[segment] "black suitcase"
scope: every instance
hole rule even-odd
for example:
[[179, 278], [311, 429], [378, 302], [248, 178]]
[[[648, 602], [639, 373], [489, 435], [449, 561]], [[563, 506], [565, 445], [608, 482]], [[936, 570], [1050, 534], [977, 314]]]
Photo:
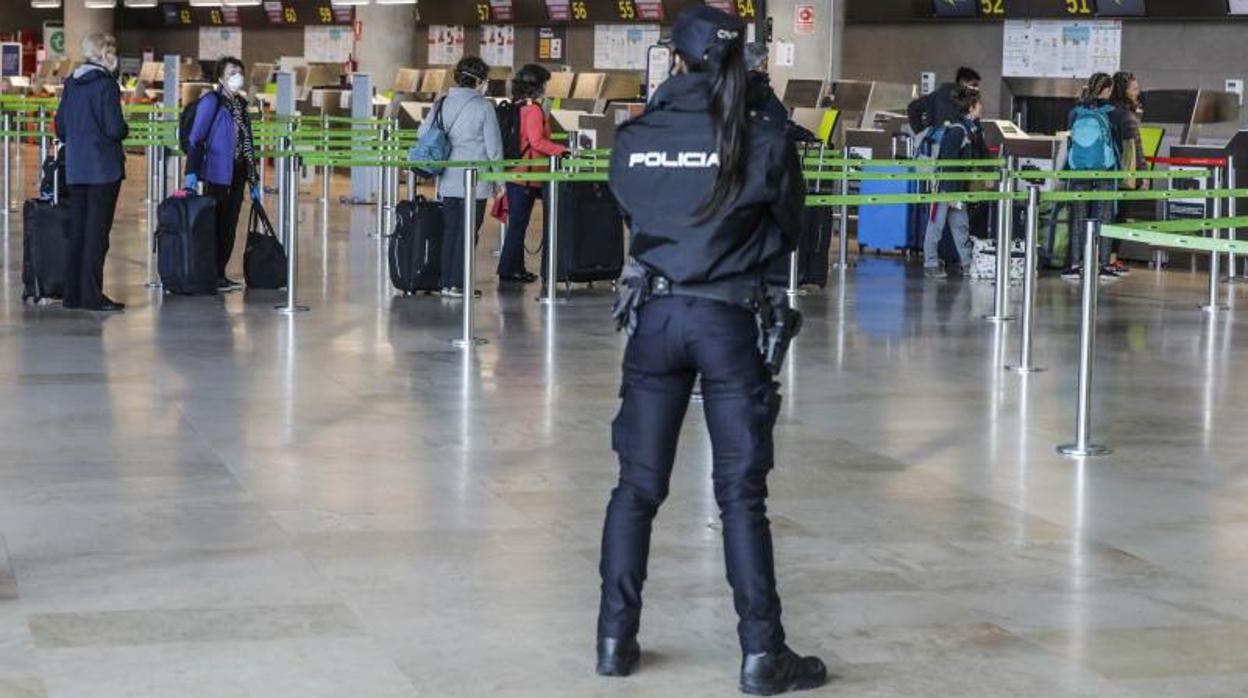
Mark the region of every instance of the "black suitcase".
[[[823, 288], [828, 284], [830, 264], [830, 247], [835, 231], [833, 207], [804, 207], [802, 214], [802, 228], [798, 242], [798, 286], [814, 285]], [[773, 260], [768, 267], [767, 279], [770, 285], [788, 287], [790, 280], [791, 257], [787, 254]]]
[[36, 302], [48, 299], [59, 299], [64, 296], [66, 283], [67, 227], [70, 214], [67, 204], [36, 198], [25, 201], [23, 209], [23, 300]]
[[441, 252], [444, 229], [443, 203], [419, 197], [414, 201], [401, 201], [396, 208], [396, 227], [390, 240], [388, 253], [391, 281], [396, 288], [407, 295], [423, 292], [433, 293], [440, 290]]
[[214, 198], [182, 192], [164, 200], [158, 207], [157, 224], [158, 269], [164, 291], [169, 294], [188, 295], [215, 295], [217, 291], [216, 244], [216, 204]]
[[286, 287], [288, 278], [287, 255], [262, 205], [253, 202], [249, 218], [247, 241], [244, 256], [244, 276], [247, 287], [253, 289], [280, 289]]
[[[618, 280], [623, 270], [625, 257], [624, 220], [617, 203], [607, 184], [600, 182], [570, 182], [559, 184], [558, 229], [558, 265], [556, 281], [568, 283], [583, 283]], [[548, 254], [542, 256], [542, 278], [548, 278]]]

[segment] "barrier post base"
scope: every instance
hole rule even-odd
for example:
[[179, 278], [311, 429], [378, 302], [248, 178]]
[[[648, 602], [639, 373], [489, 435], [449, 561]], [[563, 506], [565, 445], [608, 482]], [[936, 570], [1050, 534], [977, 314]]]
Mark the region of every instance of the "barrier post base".
[[982, 316], [982, 319], [990, 323], [1006, 323], [1015, 321], [1015, 317], [1010, 315], [1000, 316], [993, 314], [989, 314]]
[[161, 281], [157, 280], [147, 282], [145, 285], [146, 288], [154, 290], [158, 290], [163, 289], [163, 285]]
[[1216, 304], [1212, 305], [1208, 304], [1204, 304], [1199, 307], [1201, 311], [1212, 314], [1230, 310], [1229, 306], [1225, 304]]
[[568, 304], [569, 300], [565, 297], [560, 296], [553, 298], [543, 296], [536, 299], [539, 304], [546, 305], [563, 305]]
[[856, 265], [852, 262], [834, 262], [831, 266], [832, 269], [837, 270], [844, 270], [853, 269]]
[[1057, 452], [1062, 455], [1071, 458], [1103, 457], [1112, 454], [1112, 450], [1106, 447], [1098, 445], [1089, 445], [1082, 449], [1073, 444], [1062, 445], [1057, 447]]
[[462, 338], [457, 338], [449, 340], [450, 344], [454, 347], [459, 348], [470, 348], [483, 345], [488, 344], [488, 340], [483, 338], [473, 337], [473, 338], [466, 340]]
[[1042, 373], [1047, 371], [1048, 368], [1036, 366], [1024, 366], [1008, 365], [1004, 368], [1008, 371], [1019, 374], [1027, 374]]
[[786, 290], [786, 295], [790, 297], [800, 297], [809, 295], [809, 290], [802, 288]]
[[309, 307], [297, 305], [292, 307], [285, 304], [275, 306], [275, 310], [280, 313], [290, 315], [294, 315], [298, 313], [311, 311]]

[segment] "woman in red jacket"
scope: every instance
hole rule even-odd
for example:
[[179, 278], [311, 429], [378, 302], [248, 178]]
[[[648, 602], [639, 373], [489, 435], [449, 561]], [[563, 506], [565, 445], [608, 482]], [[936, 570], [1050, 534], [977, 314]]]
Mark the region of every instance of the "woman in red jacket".
[[[517, 70], [512, 81], [512, 99], [520, 105], [520, 156], [524, 159], [535, 159], [566, 154], [567, 148], [550, 140], [551, 129], [541, 104], [551, 73], [540, 65], [528, 64]], [[525, 239], [535, 201], [543, 196], [543, 184], [538, 182], [507, 183], [508, 225], [498, 267], [499, 280], [530, 283], [538, 277], [525, 269]], [[548, 167], [533, 167], [514, 170], [543, 172], [548, 171]]]

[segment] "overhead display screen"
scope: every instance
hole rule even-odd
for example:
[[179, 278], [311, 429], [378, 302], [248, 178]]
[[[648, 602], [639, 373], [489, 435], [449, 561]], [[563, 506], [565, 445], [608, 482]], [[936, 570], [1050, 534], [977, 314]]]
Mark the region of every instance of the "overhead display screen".
[[1248, 15], [1248, 0], [1229, 0], [1228, 14], [1235, 15]]
[[933, 0], [933, 11], [936, 17], [970, 18], [974, 18], [979, 16], [979, 7], [981, 0]]
[[1147, 5], [1146, 0], [1097, 0], [1097, 15], [1103, 17], [1142, 17], [1147, 16]]

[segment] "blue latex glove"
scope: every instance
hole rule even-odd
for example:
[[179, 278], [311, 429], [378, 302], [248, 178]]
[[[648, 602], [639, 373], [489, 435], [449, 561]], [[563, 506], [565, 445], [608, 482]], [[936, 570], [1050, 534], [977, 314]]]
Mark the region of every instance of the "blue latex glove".
[[191, 190], [197, 190], [197, 186], [199, 180], [196, 174], [191, 173], [186, 175], [184, 183], [184, 189]]
[[250, 188], [251, 198], [254, 203], [258, 205], [262, 203], [262, 196], [261, 191], [259, 186], [253, 183]]

